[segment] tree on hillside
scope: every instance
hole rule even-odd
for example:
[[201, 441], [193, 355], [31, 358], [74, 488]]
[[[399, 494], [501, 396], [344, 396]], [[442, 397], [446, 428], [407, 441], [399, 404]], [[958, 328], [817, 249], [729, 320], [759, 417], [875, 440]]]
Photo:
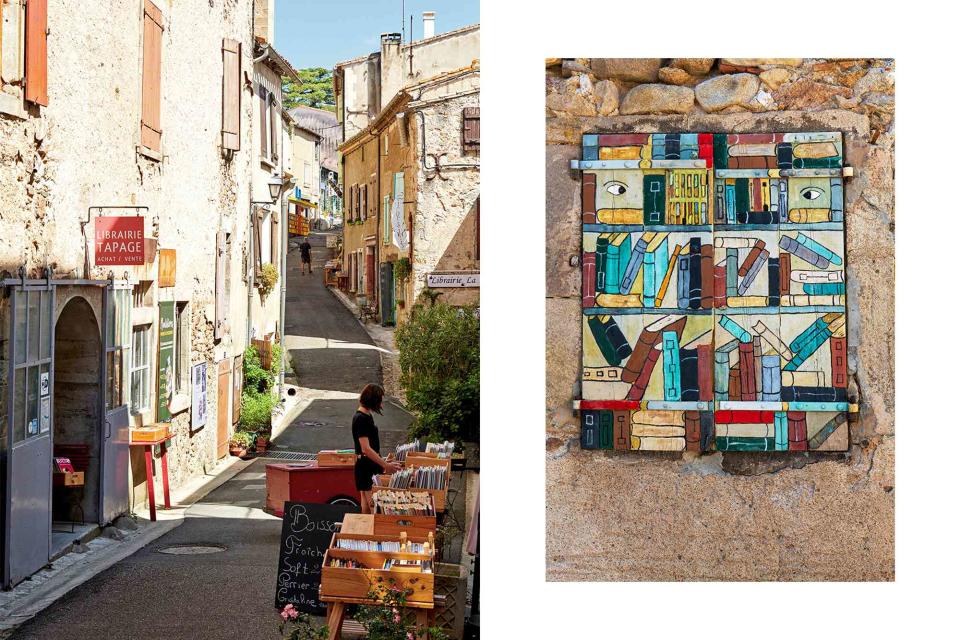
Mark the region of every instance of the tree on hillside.
[[287, 109], [302, 105], [333, 111], [335, 101], [333, 89], [333, 80], [331, 70], [320, 67], [297, 70], [302, 82], [297, 84], [287, 77], [283, 77], [283, 106]]

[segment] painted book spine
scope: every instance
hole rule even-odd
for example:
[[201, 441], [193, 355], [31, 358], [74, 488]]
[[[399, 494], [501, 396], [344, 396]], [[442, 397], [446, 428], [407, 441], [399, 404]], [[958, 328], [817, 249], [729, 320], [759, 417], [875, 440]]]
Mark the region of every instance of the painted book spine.
[[834, 387], [846, 389], [848, 383], [847, 372], [847, 341], [846, 337], [841, 337], [831, 336], [830, 340], [831, 358], [831, 365], [832, 383]]
[[582, 262], [582, 304], [583, 308], [594, 307], [596, 299], [596, 256], [594, 252], [584, 252]]
[[789, 253], [819, 268], [824, 269], [828, 267], [830, 263], [828, 259], [818, 254], [808, 247], [802, 245], [796, 240], [788, 236], [782, 236], [779, 242], [780, 247]]
[[608, 410], [600, 411], [600, 428], [599, 449], [614, 449], [613, 415], [613, 411]]
[[774, 411], [746, 410], [719, 410], [715, 412], [715, 419], [717, 424], [761, 424], [772, 423], [774, 419]]
[[775, 413], [774, 421], [775, 445], [775, 451], [784, 451], [788, 450], [788, 422], [786, 412], [780, 411]]
[[[652, 377], [653, 372], [661, 353], [660, 350], [653, 348], [649, 352], [646, 360], [639, 375], [633, 384], [627, 395], [627, 400], [641, 400]], [[686, 323], [686, 317], [681, 316], [676, 320], [663, 328], [662, 331], [672, 331], [678, 336], [682, 334]], [[658, 332], [656, 340], [662, 342], [662, 333]]]
[[596, 265], [596, 281], [595, 292], [598, 293], [605, 291], [606, 285], [606, 257], [609, 240], [607, 237], [601, 236], [597, 238], [596, 245], [595, 261]]
[[809, 249], [815, 253], [825, 258], [831, 263], [837, 266], [841, 266], [843, 262], [841, 257], [837, 254], [817, 241], [802, 233], [798, 233], [796, 240], [799, 244]]
[[738, 295], [738, 251], [734, 248], [729, 248], [725, 250], [727, 255], [726, 264], [726, 297], [734, 297]]
[[769, 255], [769, 253], [764, 249], [759, 252], [758, 257], [752, 264], [750, 268], [744, 276], [738, 288], [738, 292], [741, 296], [745, 295], [751, 285], [763, 267]]
[[616, 294], [619, 293], [619, 285], [621, 273], [621, 264], [620, 260], [621, 246], [618, 242], [620, 238], [616, 237], [607, 245], [605, 276], [605, 282], [604, 293]]
[[780, 258], [779, 262], [780, 266], [780, 295], [782, 296], [790, 294], [791, 269], [791, 257], [789, 253], [780, 253]]
[[666, 295], [671, 276], [676, 266], [677, 260], [679, 256], [681, 248], [679, 244], [675, 246], [667, 265], [666, 272], [660, 285], [655, 301], [655, 306], [659, 307], [661, 306]]
[[690, 307], [690, 255], [681, 255], [678, 259], [678, 308], [682, 309], [686, 309]]
[[630, 354], [630, 348], [623, 333], [612, 317], [606, 316], [604, 320], [597, 316], [591, 316], [588, 320], [588, 325], [595, 340], [602, 354], [609, 365], [614, 366], [619, 366], [624, 358]]
[[667, 401], [680, 401], [680, 382], [679, 343], [678, 334], [674, 331], [663, 331], [662, 337], [664, 361], [663, 365], [664, 383], [664, 399]]
[[768, 297], [770, 306], [778, 306], [780, 301], [780, 271], [779, 266], [780, 262], [779, 258], [768, 258], [767, 264], [768, 268]]
[[644, 328], [629, 358], [624, 366], [621, 376], [622, 381], [628, 383], [634, 383], [639, 376], [650, 353], [654, 348], [659, 339], [659, 332]]
[[656, 274], [654, 272], [654, 255], [649, 252], [645, 252], [643, 259], [643, 306], [650, 307], [654, 305], [657, 288]]
[[696, 348], [690, 349], [679, 348], [680, 377], [680, 401], [699, 401], [699, 391], [698, 352]]
[[629, 294], [638, 275], [643, 262], [643, 259], [648, 242], [641, 238], [637, 242], [630, 254], [630, 257], [624, 270], [624, 274], [619, 283], [619, 294]]
[[701, 307], [705, 309], [712, 309], [714, 306], [714, 250], [712, 244], [708, 244], [701, 247], [701, 284], [702, 288], [701, 303]]
[[847, 402], [847, 393], [846, 388], [834, 387], [815, 387], [793, 386], [783, 386], [781, 392], [781, 397], [783, 402]]
[[753, 336], [748, 332], [729, 316], [725, 315], [721, 315], [719, 321], [720, 326], [724, 329], [740, 342], [749, 342], [752, 344]]
[[797, 412], [787, 411], [788, 431], [788, 449], [792, 451], [802, 451], [807, 450], [806, 416], [806, 412]]
[[740, 354], [740, 382], [741, 400], [748, 401], [756, 401], [756, 382], [755, 361], [753, 355], [753, 341], [747, 342], [741, 342], [739, 346]]
[[599, 429], [600, 411], [581, 411], [581, 449], [595, 449], [599, 448]]
[[785, 179], [779, 179], [778, 205], [779, 221], [783, 223], [787, 222], [788, 210], [788, 181]]
[[715, 308], [722, 308], [726, 306], [726, 268], [725, 264], [715, 266], [714, 271], [714, 304]]
[[651, 243], [655, 245], [653, 253], [654, 257], [654, 273], [655, 283], [653, 289], [654, 298], [659, 291], [662, 282], [665, 278], [669, 262], [668, 242], [666, 234], [661, 234], [658, 238]]
[[780, 359], [779, 355], [763, 355], [761, 358], [761, 380], [762, 390], [761, 399], [764, 401], [776, 401], [781, 400], [781, 382]]
[[724, 189], [724, 185], [722, 181], [718, 181], [715, 185], [714, 189], [715, 193], [715, 198], [714, 219], [716, 224], [723, 224], [727, 221]]
[[845, 283], [803, 283], [802, 288], [804, 293], [810, 295], [845, 295]]
[[827, 323], [819, 318], [790, 344], [790, 348], [794, 355], [792, 359], [784, 366], [784, 371], [796, 371], [822, 344], [828, 340], [831, 335], [827, 327]]
[[714, 397], [716, 401], [728, 400], [729, 396], [729, 383], [730, 375], [729, 352], [717, 350], [714, 356]]
[[831, 178], [831, 207], [830, 218], [832, 222], [839, 222], [843, 221], [843, 203], [842, 178]]
[[712, 355], [712, 348], [710, 344], [702, 344], [696, 346], [697, 352], [697, 356], [699, 400], [704, 401], [713, 401], [713, 373], [712, 366], [714, 362]]
[[590, 173], [583, 173], [582, 184], [582, 222], [585, 224], [591, 224], [596, 223], [596, 174]]
[[613, 411], [613, 420], [614, 450], [631, 450], [631, 420], [630, 411], [617, 410], [619, 411]]
[[741, 384], [740, 365], [738, 364], [730, 367], [728, 379], [728, 393], [730, 401], [738, 401], [742, 400], [741, 395]]
[[690, 249], [689, 260], [689, 306], [692, 310], [701, 308], [702, 289], [701, 252], [701, 240], [697, 237], [692, 237], [689, 242]]

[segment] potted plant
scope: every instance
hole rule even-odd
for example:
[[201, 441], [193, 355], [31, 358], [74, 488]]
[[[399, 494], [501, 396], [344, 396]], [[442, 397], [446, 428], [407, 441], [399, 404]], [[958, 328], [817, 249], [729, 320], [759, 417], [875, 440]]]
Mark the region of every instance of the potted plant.
[[245, 431], [237, 431], [232, 437], [229, 443], [229, 450], [231, 455], [238, 457], [242, 457], [246, 456], [253, 442], [253, 434]]
[[270, 430], [262, 430], [256, 434], [256, 451], [259, 453], [264, 453], [269, 445], [270, 439]]

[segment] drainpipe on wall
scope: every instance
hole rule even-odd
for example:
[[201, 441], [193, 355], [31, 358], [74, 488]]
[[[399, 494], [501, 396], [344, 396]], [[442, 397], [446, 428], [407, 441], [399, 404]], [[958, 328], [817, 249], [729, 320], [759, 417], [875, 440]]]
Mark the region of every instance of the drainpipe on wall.
[[289, 237], [288, 227], [289, 223], [288, 216], [289, 207], [285, 206], [285, 197], [294, 184], [296, 179], [291, 179], [284, 182], [281, 188], [279, 200], [281, 204], [281, 220], [283, 244], [283, 252], [281, 256], [281, 278], [279, 328], [281, 352], [281, 364], [278, 385], [278, 394], [282, 402], [285, 377], [285, 362], [286, 358], [285, 341], [285, 310], [287, 283], [287, 260]]

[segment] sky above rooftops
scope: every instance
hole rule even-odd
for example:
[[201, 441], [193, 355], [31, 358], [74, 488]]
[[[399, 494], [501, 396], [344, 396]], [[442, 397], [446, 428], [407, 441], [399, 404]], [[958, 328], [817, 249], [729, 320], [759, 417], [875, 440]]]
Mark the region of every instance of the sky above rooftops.
[[401, 0], [276, 0], [275, 48], [297, 69], [316, 67], [332, 68], [336, 63], [358, 57], [379, 50], [380, 33], [401, 32], [401, 24], [407, 33], [405, 41], [409, 41], [410, 15], [413, 15], [413, 39], [418, 40], [423, 38], [422, 12], [436, 11], [435, 33], [439, 34], [479, 22], [480, 18], [479, 0], [403, 0], [403, 14], [401, 10]]

